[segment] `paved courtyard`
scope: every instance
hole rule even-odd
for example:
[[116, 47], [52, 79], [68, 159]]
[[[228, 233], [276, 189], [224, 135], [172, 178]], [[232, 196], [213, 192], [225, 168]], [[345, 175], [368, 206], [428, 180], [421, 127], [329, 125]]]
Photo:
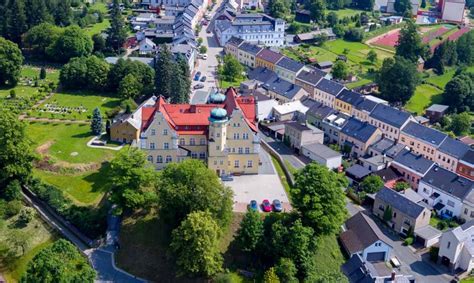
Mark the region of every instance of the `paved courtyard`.
[[232, 181], [223, 182], [233, 190], [234, 194], [234, 211], [239, 212], [245, 212], [251, 200], [255, 200], [260, 204], [264, 199], [268, 199], [271, 203], [275, 198], [280, 200], [285, 211], [291, 210], [291, 206], [289, 202], [288, 197], [271, 161], [269, 154], [262, 149], [260, 155], [261, 164], [259, 168], [260, 173], [257, 175], [252, 175], [234, 176]]

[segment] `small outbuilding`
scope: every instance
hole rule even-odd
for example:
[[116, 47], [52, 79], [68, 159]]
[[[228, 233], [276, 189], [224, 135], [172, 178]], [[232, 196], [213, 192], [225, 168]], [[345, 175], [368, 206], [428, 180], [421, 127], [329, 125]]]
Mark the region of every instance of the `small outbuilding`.
[[439, 121], [445, 114], [449, 107], [450, 106], [438, 104], [434, 104], [427, 108], [425, 114], [428, 118], [429, 118], [431, 123], [435, 123]]
[[330, 169], [336, 169], [340, 167], [342, 160], [342, 154], [320, 143], [310, 143], [312, 144], [303, 145], [302, 148], [301, 154], [320, 164], [324, 165]]

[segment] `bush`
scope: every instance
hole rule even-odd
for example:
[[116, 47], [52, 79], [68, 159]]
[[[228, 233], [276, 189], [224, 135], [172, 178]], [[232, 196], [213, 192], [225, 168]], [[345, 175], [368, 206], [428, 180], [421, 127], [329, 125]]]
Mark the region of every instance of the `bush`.
[[437, 262], [438, 258], [439, 251], [439, 247], [436, 247], [432, 246], [431, 248], [430, 246], [430, 250], [429, 252], [430, 256], [430, 260], [434, 262]]
[[412, 245], [414, 241], [414, 238], [412, 237], [407, 237], [404, 242], [404, 245], [409, 246], [407, 245]]
[[441, 230], [441, 231], [447, 228], [447, 226], [446, 222], [442, 221], [439, 221], [437, 224], [437, 229]]
[[10, 89], [10, 97], [11, 99], [15, 99], [16, 97], [16, 92], [13, 88], [11, 91]]
[[35, 212], [33, 208], [29, 207], [25, 207], [20, 211], [18, 221], [22, 223], [28, 223], [34, 218]]
[[4, 217], [8, 218], [12, 217], [18, 214], [21, 210], [23, 205], [22, 205], [21, 201], [17, 200], [13, 200], [13, 201], [8, 202], [5, 207]]
[[21, 197], [21, 186], [19, 181], [17, 180], [13, 180], [6, 186], [5, 190], [2, 195], [3, 198], [8, 201], [17, 200], [19, 200]]

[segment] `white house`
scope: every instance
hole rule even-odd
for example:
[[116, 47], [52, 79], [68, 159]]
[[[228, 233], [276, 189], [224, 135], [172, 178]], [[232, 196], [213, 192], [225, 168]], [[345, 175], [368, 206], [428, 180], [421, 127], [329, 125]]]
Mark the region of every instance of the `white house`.
[[153, 41], [148, 38], [146, 38], [139, 42], [139, 53], [142, 54], [150, 54], [156, 52], [156, 48], [157, 46]]
[[303, 145], [302, 147], [301, 154], [307, 157], [316, 162], [325, 166], [330, 169], [336, 169], [340, 167], [342, 162], [342, 155], [338, 152], [337, 152], [326, 146], [320, 143], [310, 143], [312, 144]]
[[342, 245], [349, 255], [351, 257], [356, 254], [360, 255], [364, 261], [373, 262], [382, 261], [380, 262], [388, 261], [392, 250], [391, 241], [380, 229], [374, 221], [367, 215], [361, 212], [359, 212], [345, 222], [345, 230], [341, 233], [340, 238]]
[[465, 0], [446, 0], [442, 1], [440, 0], [441, 2], [441, 17], [443, 20], [453, 22], [460, 23], [463, 21], [464, 17]]
[[474, 194], [472, 193], [474, 189], [474, 182], [438, 166], [434, 166], [428, 172], [420, 181], [418, 189], [418, 193], [423, 197], [423, 201], [432, 207], [436, 211], [441, 214], [451, 217], [457, 217], [469, 220], [472, 211], [474, 210], [470, 204], [474, 203]]
[[449, 230], [443, 233], [440, 239], [438, 258], [441, 264], [448, 266], [452, 270], [461, 269], [469, 272], [473, 269], [474, 263], [474, 221], [470, 221], [458, 227]]

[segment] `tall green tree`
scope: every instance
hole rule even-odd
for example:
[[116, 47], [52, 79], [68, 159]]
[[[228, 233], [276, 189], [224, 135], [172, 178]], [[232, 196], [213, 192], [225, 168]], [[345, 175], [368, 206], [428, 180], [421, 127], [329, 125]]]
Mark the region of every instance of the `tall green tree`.
[[263, 283], [280, 283], [280, 278], [279, 280], [277, 273], [276, 275], [275, 269], [276, 268], [272, 267], [267, 270], [266, 270], [264, 274]]
[[16, 44], [10, 41], [0, 37], [0, 86], [7, 84], [11, 86], [15, 86], [19, 80], [21, 71], [21, 66], [23, 62], [23, 57], [20, 50]]
[[154, 185], [155, 171], [151, 164], [149, 164], [143, 152], [137, 148], [131, 147], [120, 151], [110, 163], [110, 170], [107, 177], [112, 187], [110, 198], [114, 204], [118, 205], [122, 209], [127, 209], [132, 210], [149, 204], [155, 200], [156, 196], [154, 192]]
[[452, 115], [451, 130], [458, 136], [465, 135], [471, 132], [470, 131], [470, 130], [472, 122], [470, 115], [466, 112], [462, 112], [462, 113]]
[[280, 258], [276, 266], [275, 267], [275, 272], [282, 282], [289, 283], [297, 283], [299, 282], [296, 276], [298, 271], [295, 265], [291, 259], [287, 258]]
[[194, 276], [198, 275], [208, 277], [210, 277], [218, 273], [222, 270], [223, 259], [219, 249], [219, 241], [221, 234], [220, 228], [210, 212], [196, 211], [189, 214], [181, 223], [179, 227], [172, 232], [172, 238], [170, 246], [172, 252], [176, 259], [176, 263], [181, 273]]
[[377, 61], [377, 53], [372, 49], [368, 52], [367, 57], [367, 59], [370, 63], [375, 64]]
[[173, 94], [173, 90], [172, 85], [175, 80], [174, 74], [175, 72], [175, 66], [172, 55], [169, 49], [166, 45], [162, 45], [158, 54], [155, 66], [155, 83], [156, 91], [158, 95], [162, 95], [165, 97], [171, 97]]
[[189, 100], [189, 95], [191, 88], [190, 70], [187, 62], [183, 56], [179, 55], [176, 61], [177, 66], [176, 67], [176, 77], [179, 78], [179, 83], [176, 88], [176, 92], [179, 96], [174, 99], [172, 97], [171, 101], [174, 103], [187, 103]]
[[310, 11], [311, 15], [315, 22], [319, 23], [323, 23], [325, 20], [326, 5], [326, 1], [324, 0], [309, 0], [309, 4], [307, 8]]
[[367, 176], [360, 184], [360, 187], [364, 192], [372, 194], [377, 192], [383, 187], [384, 183], [381, 177], [377, 175], [369, 175], [371, 176]]
[[55, 60], [59, 62], [68, 62], [71, 58], [76, 57], [87, 56], [91, 54], [93, 49], [93, 43], [91, 37], [84, 32], [80, 27], [75, 25], [67, 27], [64, 31], [55, 42], [52, 47], [47, 50], [50, 58]]
[[26, 134], [25, 129], [25, 124], [18, 119], [15, 115], [8, 111], [0, 109], [0, 189], [11, 181], [17, 179], [23, 183], [31, 173], [32, 169], [32, 161], [34, 160], [34, 156], [30, 146], [31, 143]]
[[269, 14], [273, 17], [278, 18], [286, 19], [290, 13], [290, 5], [289, 1], [279, 0], [270, 0], [268, 3]]
[[407, 59], [413, 62], [417, 62], [420, 56], [424, 57], [425, 50], [422, 44], [421, 38], [418, 33], [416, 24], [411, 20], [407, 20], [404, 27], [400, 31], [400, 35], [396, 47], [396, 55]]
[[223, 77], [225, 80], [229, 81], [233, 81], [237, 78], [239, 78], [242, 76], [242, 72], [244, 71], [243, 67], [237, 59], [233, 56], [229, 54], [226, 54], [223, 59], [223, 63], [221, 71], [219, 75]]
[[473, 106], [474, 90], [474, 82], [471, 76], [468, 73], [462, 72], [453, 77], [446, 85], [443, 94], [443, 100], [445, 104], [449, 105], [452, 111], [456, 112], [461, 112], [467, 110]]
[[32, 55], [38, 58], [45, 58], [47, 54], [47, 49], [52, 47], [53, 45], [63, 32], [61, 28], [50, 23], [42, 23], [38, 25], [31, 28], [25, 35], [23, 41], [23, 45], [26, 49], [30, 51]]
[[96, 275], [95, 271], [90, 266], [85, 257], [82, 256], [75, 246], [66, 240], [60, 239], [54, 243], [54, 244], [43, 249], [28, 263], [26, 272], [21, 279], [20, 282], [24, 283], [49, 282], [94, 282]]
[[474, 30], [473, 32], [472, 30], [467, 33], [461, 36], [456, 42], [456, 49], [459, 61], [467, 65], [472, 65], [474, 62], [474, 51], [472, 47], [473, 45], [474, 47]]
[[86, 58], [87, 71], [86, 75], [88, 82], [87, 88], [98, 91], [104, 90], [107, 86], [108, 82], [108, 73], [110, 69], [110, 65], [102, 59], [95, 56], [90, 56]]
[[249, 210], [245, 215], [241, 223], [236, 237], [236, 241], [242, 250], [248, 252], [254, 252], [257, 248], [263, 238], [264, 231], [263, 228], [263, 221], [258, 212], [253, 210]]
[[220, 227], [226, 227], [230, 222], [232, 215], [232, 191], [223, 185], [215, 173], [199, 160], [192, 159], [179, 163], [170, 163], [161, 172], [158, 184], [158, 201], [160, 214], [171, 227], [176, 227], [190, 212], [208, 210], [218, 222]]
[[324, 166], [314, 163], [310, 163], [301, 170], [296, 173], [295, 180], [295, 185], [290, 192], [293, 205], [301, 214], [304, 221], [314, 228], [316, 234], [327, 234], [335, 232], [345, 220], [347, 213], [345, 206], [345, 199], [342, 188], [348, 185], [346, 179], [329, 170]]
[[140, 94], [142, 90], [143, 86], [142, 85], [136, 77], [132, 74], [127, 74], [122, 80], [119, 85], [118, 92], [119, 96], [126, 99], [132, 99], [137, 98]]
[[107, 46], [111, 47], [111, 48], [115, 53], [119, 53], [125, 42], [127, 37], [127, 33], [126, 28], [120, 8], [118, 0], [113, 0], [113, 4], [112, 9], [110, 13], [111, 22], [108, 31], [108, 35], [106, 40], [107, 42]]
[[331, 71], [331, 73], [335, 79], [342, 80], [344, 80], [348, 78], [349, 72], [348, 68], [345, 62], [341, 60], [337, 60], [334, 65]]
[[[71, 24], [72, 18], [71, 0], [62, 0], [60, 1], [54, 2], [54, 4], [49, 5], [48, 9], [50, 10], [53, 9], [55, 22], [58, 26], [63, 26], [61, 27], [67, 26]], [[53, 1], [50, 2], [53, 3]]]
[[396, 2], [395, 0], [394, 7], [395, 11], [399, 14], [409, 18], [412, 16], [412, 9], [411, 0], [397, 0]]
[[382, 66], [377, 75], [376, 80], [379, 86], [379, 89], [383, 98], [393, 103], [404, 104], [409, 100], [414, 93], [416, 88], [419, 83], [419, 76], [415, 64], [407, 59], [400, 57], [396, 57], [394, 58], [386, 58], [383, 62]]
[[2, 16], [6, 17], [6, 38], [20, 45], [21, 43], [21, 38], [22, 34], [26, 32], [28, 28], [26, 20], [26, 15], [25, 11], [24, 0], [17, 0], [13, 1], [9, 1], [7, 8], [7, 14]]
[[102, 132], [103, 127], [102, 120], [102, 116], [98, 107], [96, 107], [93, 111], [93, 113], [91, 123], [91, 130], [94, 135], [100, 135]]
[[48, 10], [48, 8], [46, 5], [45, 0], [25, 0], [25, 7], [26, 20], [28, 28], [44, 23], [48, 22], [49, 23], [53, 23], [54, 19]]

